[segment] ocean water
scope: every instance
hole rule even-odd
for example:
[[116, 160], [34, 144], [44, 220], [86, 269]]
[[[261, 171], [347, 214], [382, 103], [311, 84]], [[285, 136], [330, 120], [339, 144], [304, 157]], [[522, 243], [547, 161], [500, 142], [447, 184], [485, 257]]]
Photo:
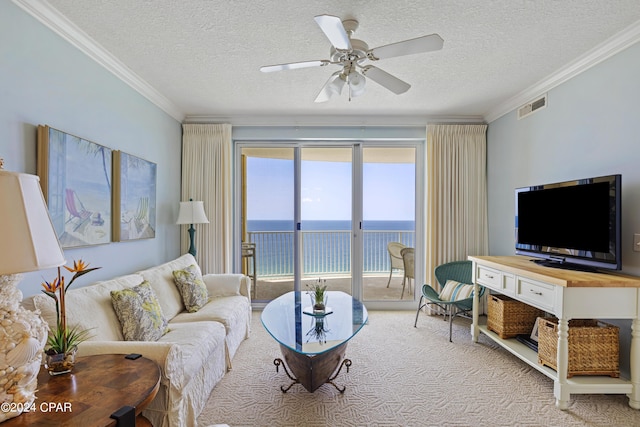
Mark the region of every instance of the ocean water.
[[[301, 227], [302, 235], [302, 267], [304, 276], [326, 274], [349, 274], [351, 270], [351, 221], [312, 221], [302, 221]], [[256, 243], [256, 251], [258, 276], [282, 276], [293, 275], [294, 267], [294, 222], [289, 220], [248, 220], [249, 241]], [[390, 242], [400, 242], [409, 247], [415, 246], [415, 225], [413, 221], [364, 221], [363, 226], [363, 243], [364, 273], [388, 272], [390, 267], [387, 245]]]

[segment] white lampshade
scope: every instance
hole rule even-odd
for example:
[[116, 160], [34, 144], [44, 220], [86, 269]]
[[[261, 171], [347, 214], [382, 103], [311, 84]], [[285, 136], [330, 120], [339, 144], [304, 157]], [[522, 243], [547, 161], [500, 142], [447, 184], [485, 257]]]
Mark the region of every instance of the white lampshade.
[[56, 267], [65, 264], [64, 255], [52, 223], [39, 183], [39, 176], [0, 170], [0, 275], [9, 275]]
[[189, 201], [185, 202], [180, 202], [180, 206], [178, 218], [176, 224], [192, 224], [209, 223], [204, 210], [204, 206], [203, 201]]

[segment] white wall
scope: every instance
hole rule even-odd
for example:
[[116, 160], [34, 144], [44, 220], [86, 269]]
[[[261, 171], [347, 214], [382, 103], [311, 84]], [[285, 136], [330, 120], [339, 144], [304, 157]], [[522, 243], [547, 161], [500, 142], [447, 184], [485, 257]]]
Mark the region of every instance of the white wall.
[[[640, 140], [638, 124], [640, 120], [640, 42], [550, 91], [548, 95], [548, 106], [528, 117], [518, 121], [514, 111], [488, 124], [489, 243], [491, 255], [514, 255], [514, 189], [518, 187], [618, 173], [622, 174], [622, 248], [623, 272], [640, 276], [640, 252], [632, 252], [633, 234], [640, 233]], [[621, 340], [622, 344], [621, 359], [626, 366], [631, 322], [615, 322], [622, 327]]]
[[[9, 1], [0, 1], [0, 157], [5, 158], [5, 170], [36, 174], [36, 125], [44, 124], [91, 141], [143, 158], [157, 164], [157, 199], [156, 238], [132, 242], [116, 243], [64, 251], [68, 262], [81, 258], [102, 269], [78, 280], [78, 285], [132, 271], [172, 259], [179, 255], [179, 227], [175, 225], [180, 190], [181, 124], [172, 118], [106, 70]], [[39, 293], [42, 279], [52, 280], [55, 276], [54, 270], [26, 274], [20, 287], [25, 295]]]

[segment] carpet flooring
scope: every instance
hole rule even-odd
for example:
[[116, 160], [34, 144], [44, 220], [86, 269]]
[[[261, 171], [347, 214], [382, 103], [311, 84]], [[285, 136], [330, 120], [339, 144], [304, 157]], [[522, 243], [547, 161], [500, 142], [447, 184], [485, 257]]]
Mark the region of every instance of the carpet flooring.
[[253, 311], [252, 336], [242, 344], [233, 360], [233, 368], [216, 386], [198, 420], [200, 427], [225, 423], [232, 427], [255, 426], [448, 426], [640, 426], [640, 412], [629, 407], [625, 395], [572, 395], [568, 411], [556, 409], [552, 381], [481, 335], [478, 343], [472, 343], [469, 332], [469, 322], [464, 319], [455, 319], [453, 343], [448, 342], [448, 324], [439, 317], [421, 313], [417, 328], [413, 327], [415, 311], [370, 311], [368, 324], [349, 342], [346, 355], [353, 363], [348, 373], [343, 369], [336, 381], [337, 385], [346, 385], [346, 391], [341, 395], [332, 385], [326, 384], [311, 394], [297, 383], [286, 393], [282, 393], [279, 387], [291, 383], [281, 368], [278, 374], [273, 363], [274, 358], [281, 357], [279, 347], [260, 322], [260, 311]]

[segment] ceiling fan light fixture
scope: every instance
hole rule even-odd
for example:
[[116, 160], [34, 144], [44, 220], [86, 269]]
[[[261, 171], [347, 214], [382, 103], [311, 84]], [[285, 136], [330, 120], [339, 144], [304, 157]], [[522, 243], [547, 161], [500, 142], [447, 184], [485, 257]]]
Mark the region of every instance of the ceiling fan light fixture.
[[329, 85], [328, 88], [333, 94], [341, 94], [342, 91], [346, 82], [341, 72], [337, 72], [333, 74], [336, 75], [337, 73], [337, 77], [332, 80]]
[[325, 14], [313, 17], [316, 22], [331, 44], [329, 59], [295, 62], [260, 67], [260, 71], [267, 72], [332, 65], [337, 65], [341, 67], [340, 71], [333, 73], [317, 95], [314, 102], [320, 103], [328, 101], [333, 95], [341, 93], [345, 85], [349, 88], [349, 101], [354, 97], [362, 95], [365, 91], [366, 79], [368, 78], [397, 95], [407, 92], [411, 85], [388, 73], [372, 65], [367, 65], [365, 61], [377, 61], [382, 59], [435, 51], [442, 49], [444, 41], [438, 34], [433, 34], [406, 40], [370, 49], [366, 42], [352, 38], [359, 25], [356, 19], [346, 19], [342, 21], [339, 17]]
[[347, 79], [349, 85], [350, 91], [350, 96], [355, 97], [359, 96], [363, 94], [365, 90], [366, 81], [365, 77], [361, 74], [354, 70], [348, 74]]

